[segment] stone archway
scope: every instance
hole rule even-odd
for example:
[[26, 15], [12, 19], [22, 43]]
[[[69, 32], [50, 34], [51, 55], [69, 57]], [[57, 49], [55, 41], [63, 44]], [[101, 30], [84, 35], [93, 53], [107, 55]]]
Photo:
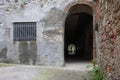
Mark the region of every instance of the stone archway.
[[[64, 38], [64, 49], [65, 61], [72, 60], [92, 60], [93, 58], [93, 34], [94, 36], [93, 26], [94, 19], [93, 15], [94, 17], [93, 12], [94, 12], [92, 8], [90, 6], [83, 4], [77, 4], [73, 6], [72, 6], [69, 11], [69, 13], [65, 21], [65, 25]], [[74, 45], [74, 49], [72, 46], [70, 45]], [[70, 46], [72, 47], [69, 47]]]

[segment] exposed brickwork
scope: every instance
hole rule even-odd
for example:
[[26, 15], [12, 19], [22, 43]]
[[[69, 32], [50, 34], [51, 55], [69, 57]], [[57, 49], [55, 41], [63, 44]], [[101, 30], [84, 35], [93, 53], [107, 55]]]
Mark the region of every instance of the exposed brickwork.
[[[75, 1], [71, 2], [68, 6], [65, 6], [67, 7], [63, 10], [67, 13], [69, 13], [70, 8], [75, 5], [80, 4], [84, 4], [90, 6], [93, 10], [93, 15], [94, 19], [93, 24], [93, 28], [94, 28], [96, 23], [98, 22], [99, 17], [99, 13], [98, 0], [97, 2], [93, 2], [85, 0], [82, 1]], [[93, 33], [94, 38], [93, 36], [93, 58], [96, 58], [96, 39], [95, 30]]]
[[67, 12], [69, 12], [70, 8], [75, 5], [78, 4], [84, 4], [89, 6], [94, 10], [92, 11], [96, 12], [96, 3], [92, 2], [84, 1], [75, 1], [71, 2], [68, 6], [67, 5], [64, 11]]
[[102, 68], [107, 77], [107, 80], [120, 80], [120, 68], [119, 70], [120, 66], [120, 2], [116, 0], [102, 0], [98, 1], [100, 2], [100, 13], [99, 30], [99, 46], [100, 52], [98, 56], [100, 63], [100, 65]]
[[[93, 24], [93, 28], [95, 28], [95, 24], [97, 23], [98, 19], [98, 4], [95, 2], [91, 0], [17, 0], [19, 1], [13, 0], [1, 0], [0, 3], [0, 45], [0, 51], [4, 49], [6, 46], [7, 50], [7, 56], [6, 60], [8, 60], [12, 63], [25, 63], [29, 64], [34, 63], [35, 60], [36, 61], [36, 65], [44, 65], [63, 66], [64, 64], [64, 48], [63, 50], [64, 42], [64, 29], [65, 21], [66, 17], [69, 13], [70, 8], [78, 4], [83, 4], [88, 6], [92, 8], [93, 10], [93, 19], [94, 17]], [[37, 57], [38, 58], [33, 61], [32, 61], [32, 57], [27, 57], [25, 56], [30, 54], [30, 52], [25, 54], [25, 55], [22, 53], [26, 52], [20, 44], [24, 44], [22, 43], [13, 41], [13, 31], [14, 33], [13, 24], [15, 22], [36, 22], [37, 24], [37, 37], [36, 44], [35, 46], [37, 50], [33, 49], [35, 50], [34, 53], [36, 52]], [[93, 45], [94, 49], [93, 52], [95, 55], [96, 51], [96, 42], [95, 29], [93, 34], [94, 36], [94, 41]], [[28, 49], [32, 48], [30, 46], [31, 41], [30, 43], [29, 41], [24, 43], [26, 44], [22, 46], [26, 47]], [[26, 58], [25, 57], [27, 58], [26, 61], [22, 61]], [[91, 13], [89, 14], [92, 14], [92, 10]]]

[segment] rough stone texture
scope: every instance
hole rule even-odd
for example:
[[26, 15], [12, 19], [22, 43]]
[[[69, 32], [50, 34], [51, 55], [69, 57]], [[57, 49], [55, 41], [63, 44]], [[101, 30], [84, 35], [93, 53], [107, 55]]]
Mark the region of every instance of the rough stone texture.
[[[65, 20], [68, 13], [67, 13], [68, 11], [66, 9], [68, 5], [71, 5], [71, 7], [76, 4], [85, 3], [86, 0], [0, 0], [0, 52], [1, 52], [3, 48], [7, 48], [7, 56], [6, 60], [10, 61], [12, 63], [32, 64], [39, 65], [44, 65], [63, 66], [64, 64], [64, 30]], [[17, 42], [19, 41], [14, 42], [13, 39], [13, 23], [15, 22], [36, 22], [37, 24], [37, 40], [34, 42], [29, 41], [23, 42]], [[86, 3], [94, 4], [94, 2], [90, 1], [89, 1]]]
[[107, 80], [120, 80], [120, 68], [119, 70], [120, 66], [120, 4], [119, 0], [101, 0], [99, 1], [100, 3], [99, 7], [100, 9], [100, 19], [99, 24], [98, 41], [99, 46], [98, 53], [98, 58], [100, 65], [106, 76]]
[[2, 49], [0, 53], [0, 61], [4, 61], [7, 57], [7, 48], [6, 47]]
[[37, 46], [36, 42], [32, 41], [31, 43], [30, 41], [30, 49], [29, 47], [30, 58], [31, 60], [29, 61], [33, 62], [31, 64], [35, 65], [37, 57]]

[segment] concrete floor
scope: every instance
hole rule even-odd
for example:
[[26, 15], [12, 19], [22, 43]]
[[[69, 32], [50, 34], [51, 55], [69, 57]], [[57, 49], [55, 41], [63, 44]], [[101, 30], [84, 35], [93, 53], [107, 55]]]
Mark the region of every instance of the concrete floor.
[[[89, 61], [69, 61], [65, 63], [65, 67], [63, 67], [63, 69], [67, 69], [70, 70], [68, 69], [75, 70], [79, 70], [77, 71], [82, 70], [92, 70], [93, 67], [91, 66], [93, 66], [91, 62]], [[85, 68], [88, 67], [89, 66], [89, 68]]]
[[22, 65], [12, 65], [0, 63], [0, 80], [84, 80], [84, 78], [88, 78], [85, 80], [89, 80], [89, 76], [88, 76], [90, 71], [92, 71], [92, 67], [90, 68], [86, 68], [86, 66], [93, 65], [89, 62], [79, 62], [74, 63], [66, 63], [66, 66], [64, 67], [56, 67], [42, 66], [38, 66]]

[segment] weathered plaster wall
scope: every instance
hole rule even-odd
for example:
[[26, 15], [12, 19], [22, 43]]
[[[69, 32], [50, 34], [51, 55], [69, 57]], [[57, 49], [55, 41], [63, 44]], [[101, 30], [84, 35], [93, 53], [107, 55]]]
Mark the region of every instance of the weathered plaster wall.
[[[0, 57], [0, 61], [4, 61], [8, 62], [26, 64], [47, 65], [62, 66], [64, 65], [64, 27], [65, 19], [68, 13], [68, 7], [66, 6], [71, 5], [71, 7], [76, 4], [85, 3], [86, 0], [1, 0], [0, 3], [0, 51], [1, 55], [3, 55], [3, 51], [5, 52], [4, 54], [4, 58]], [[14, 42], [13, 39], [13, 23], [15, 22], [36, 22], [37, 24], [37, 40], [32, 42], [30, 41], [18, 42]], [[90, 4], [91, 8], [93, 5], [91, 1], [88, 1], [86, 4], [90, 3], [91, 5]]]
[[98, 34], [99, 48], [98, 53], [99, 51], [98, 57], [100, 65], [102, 68], [102, 69], [105, 73], [107, 77], [107, 80], [120, 80], [120, 68], [119, 70], [120, 66], [120, 1], [118, 0], [101, 0], [99, 1], [100, 3], [99, 7], [100, 9], [100, 14], [99, 29]]

